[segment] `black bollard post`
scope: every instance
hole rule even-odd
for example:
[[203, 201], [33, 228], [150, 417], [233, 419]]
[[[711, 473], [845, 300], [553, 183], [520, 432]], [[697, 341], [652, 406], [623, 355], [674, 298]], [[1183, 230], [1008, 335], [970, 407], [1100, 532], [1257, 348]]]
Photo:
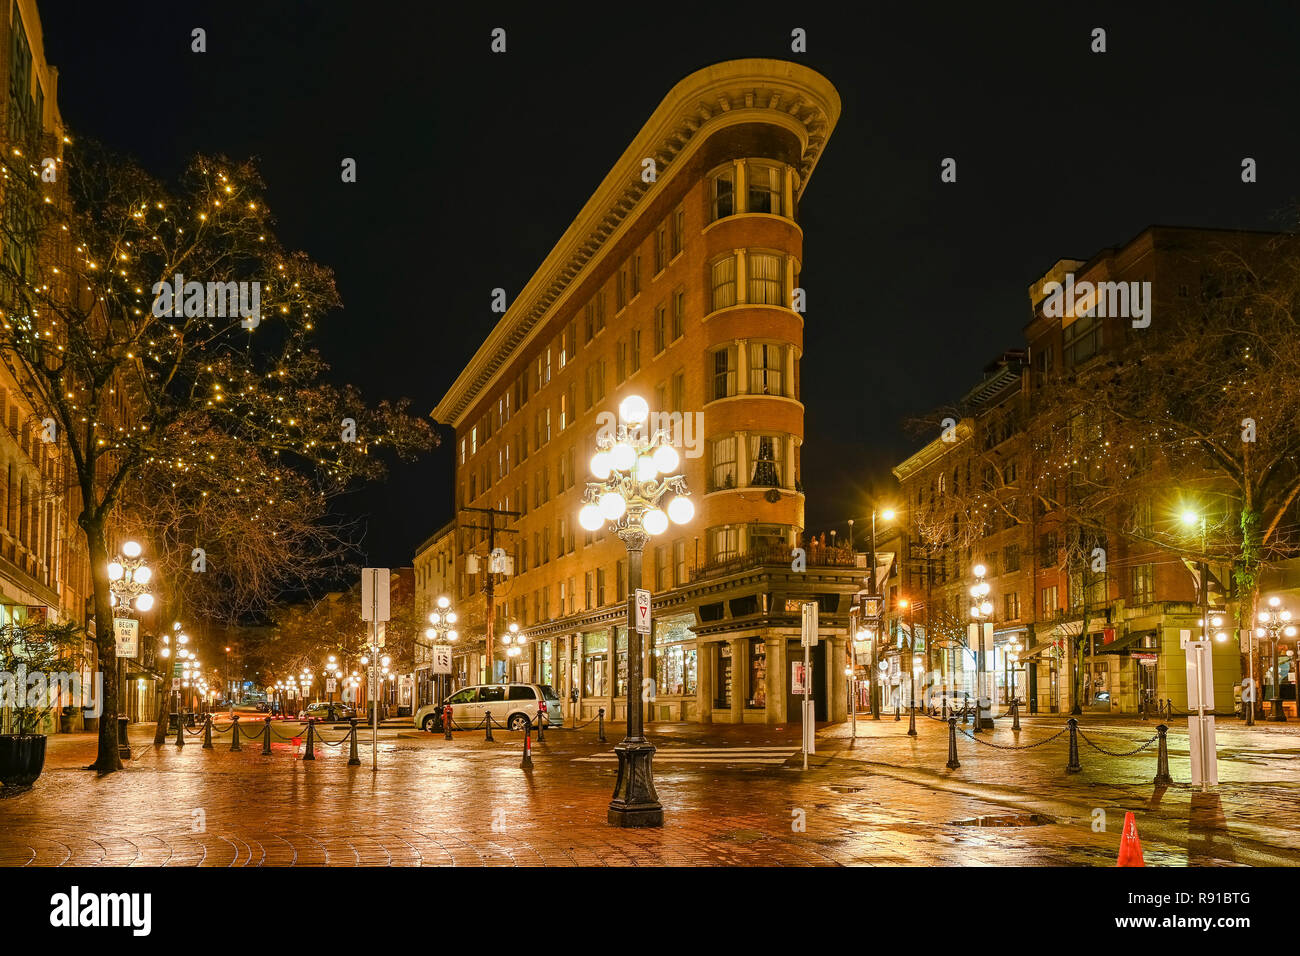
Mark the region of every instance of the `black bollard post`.
[[493, 719], [490, 711], [485, 714], [485, 742], [495, 742], [492, 732], [492, 723]]
[[1169, 728], [1164, 723], [1157, 725], [1158, 741], [1158, 762], [1156, 775], [1153, 782], [1156, 786], [1169, 785], [1173, 783], [1169, 769], [1167, 743], [1166, 735]]
[[599, 742], [603, 743], [607, 742], [604, 730], [604, 709], [600, 708], [598, 711], [598, 738]]
[[917, 736], [916, 723], [916, 708], [915, 701], [910, 702], [909, 725], [908, 736]]
[[444, 727], [444, 739], [449, 740], [454, 739], [452, 735], [452, 707], [448, 705], [444, 707], [443, 719]]
[[350, 718], [350, 753], [348, 763], [349, 766], [353, 766], [360, 765], [360, 760], [358, 752], [357, 727], [357, 718]]
[[969, 703], [969, 694], [964, 692], [963, 695], [962, 723], [964, 727], [967, 722]]
[[537, 738], [539, 742], [544, 742], [544, 728], [543, 730], [545, 711], [545, 701], [539, 701], [539, 708], [537, 716], [537, 727], [538, 731]]
[[946, 766], [950, 769], [955, 769], [961, 767], [957, 756], [956, 725], [956, 717], [951, 715], [948, 719], [949, 733], [949, 754]]
[[521, 768], [526, 770], [531, 769], [533, 765], [531, 751], [531, 725], [526, 723], [523, 747], [523, 755], [521, 763]]
[[315, 760], [314, 747], [314, 730], [315, 718], [308, 718], [306, 745], [302, 760]]
[[205, 716], [205, 725], [204, 740], [202, 745], [202, 749], [213, 749], [212, 736], [212, 716], [209, 714]]
[[1069, 733], [1069, 756], [1066, 771], [1069, 773], [1075, 773], [1079, 772], [1083, 769], [1080, 765], [1077, 732], [1078, 734], [1078, 723], [1077, 719], [1072, 717], [1068, 719]]
[[272, 753], [271, 746], [271, 717], [269, 716], [264, 719], [264, 729], [262, 733], [263, 737], [262, 755], [269, 755]]
[[895, 721], [901, 721], [900, 708], [900, 698], [896, 696], [895, 705]]
[[131, 760], [132, 756], [128, 736], [128, 732], [129, 718], [125, 716], [119, 716], [119, 720], [118, 724], [119, 730], [119, 758], [125, 760]]
[[1141, 720], [1145, 721], [1147, 720], [1146, 705], [1145, 707], [1146, 701], [1145, 695], [1139, 695], [1139, 715]]
[[178, 719], [176, 727], [176, 737], [174, 743], [179, 748], [183, 748], [184, 744], [184, 721], [179, 719]]
[[1015, 733], [1021, 730], [1019, 710], [1018, 709], [1018, 698], [1013, 698], [1012, 703], [1012, 708], [1013, 724], [1012, 728]]
[[983, 733], [982, 722], [983, 719], [980, 707], [979, 699], [977, 698], [976, 704], [972, 713], [973, 721], [972, 733]]
[[239, 715], [232, 715], [232, 739], [231, 752], [241, 751], [239, 728]]

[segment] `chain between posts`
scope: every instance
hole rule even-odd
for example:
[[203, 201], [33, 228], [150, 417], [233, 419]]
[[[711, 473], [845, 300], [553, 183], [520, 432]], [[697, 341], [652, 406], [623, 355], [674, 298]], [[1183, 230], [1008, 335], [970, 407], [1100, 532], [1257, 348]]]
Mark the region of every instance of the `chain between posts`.
[[1154, 735], [1148, 740], [1135, 749], [1127, 752], [1114, 752], [1104, 749], [1088, 738], [1082, 729], [1078, 729], [1078, 734], [1083, 740], [1100, 753], [1110, 756], [1117, 757], [1126, 757], [1135, 755], [1148, 748], [1159, 739], [1159, 735]]

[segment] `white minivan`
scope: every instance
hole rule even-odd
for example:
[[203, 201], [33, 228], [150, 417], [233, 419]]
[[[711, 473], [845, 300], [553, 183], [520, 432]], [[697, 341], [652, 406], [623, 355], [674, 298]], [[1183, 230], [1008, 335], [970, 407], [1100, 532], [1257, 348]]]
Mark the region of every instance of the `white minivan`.
[[414, 726], [427, 731], [441, 730], [444, 705], [452, 706], [453, 729], [472, 729], [481, 726], [485, 714], [491, 713], [494, 725], [521, 731], [528, 725], [536, 726], [540, 703], [544, 701], [546, 726], [563, 726], [562, 701], [550, 685], [511, 683], [476, 685], [460, 689], [438, 704], [427, 704], [414, 713]]

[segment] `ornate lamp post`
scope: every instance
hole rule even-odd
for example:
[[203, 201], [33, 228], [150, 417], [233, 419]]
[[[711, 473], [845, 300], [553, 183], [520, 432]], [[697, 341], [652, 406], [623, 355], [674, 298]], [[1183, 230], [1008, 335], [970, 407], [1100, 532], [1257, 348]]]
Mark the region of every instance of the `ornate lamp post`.
[[[655, 827], [663, 825], [663, 811], [653, 784], [652, 760], [655, 749], [644, 736], [641, 694], [642, 674], [641, 639], [636, 627], [636, 590], [641, 587], [643, 550], [650, 537], [665, 532], [671, 523], [683, 524], [690, 521], [695, 511], [683, 476], [675, 473], [680, 460], [667, 432], [658, 428], [647, 440], [644, 428], [650, 410], [644, 399], [633, 394], [620, 403], [616, 437], [599, 436], [590, 469], [597, 481], [588, 481], [578, 521], [585, 530], [597, 530], [606, 520], [625, 545], [628, 559], [627, 590], [628, 665], [626, 738], [614, 748], [618, 758], [618, 776], [607, 818], [609, 825], [624, 827]], [[659, 504], [669, 492], [673, 493], [665, 510]]]
[[986, 620], [991, 620], [994, 608], [988, 597], [990, 586], [985, 580], [986, 570], [984, 564], [976, 564], [972, 570], [976, 579], [975, 583], [970, 589], [970, 594], [973, 600], [970, 613], [979, 632], [979, 637], [976, 653], [976, 698], [985, 696], [984, 689], [985, 648], [984, 639], [984, 624]]
[[[436, 601], [436, 608], [428, 616], [430, 626], [424, 632], [425, 637], [434, 644], [453, 644], [458, 638], [458, 631], [453, 628], [459, 617], [451, 607], [450, 599], [445, 596], [439, 596]], [[439, 684], [439, 688], [435, 702], [439, 703], [449, 695], [451, 675], [436, 675]], [[442, 683], [445, 676], [446, 684]]]
[[508, 676], [511, 681], [518, 678], [517, 669], [518, 665], [517, 660], [522, 654], [523, 646], [526, 642], [527, 638], [519, 633], [519, 625], [512, 621], [508, 626], [507, 633], [503, 635], [502, 640], [509, 665], [508, 670]]
[[1279, 597], [1275, 596], [1268, 599], [1269, 610], [1259, 612], [1258, 617], [1260, 626], [1256, 628], [1256, 636], [1261, 638], [1268, 637], [1271, 642], [1273, 678], [1273, 689], [1272, 712], [1268, 720], [1275, 722], [1285, 722], [1287, 718], [1282, 706], [1279, 663], [1279, 644], [1282, 636], [1293, 637], [1298, 633], [1296, 627], [1289, 623], [1291, 619], [1291, 611], [1280, 608], [1281, 602]]

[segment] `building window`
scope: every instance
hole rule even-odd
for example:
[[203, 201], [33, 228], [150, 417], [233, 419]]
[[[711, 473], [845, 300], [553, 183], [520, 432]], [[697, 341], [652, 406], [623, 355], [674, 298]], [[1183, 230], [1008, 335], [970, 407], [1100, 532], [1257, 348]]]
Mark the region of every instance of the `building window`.
[[1066, 366], [1075, 366], [1096, 354], [1101, 348], [1101, 319], [1096, 315], [1086, 315], [1078, 318], [1064, 329], [1063, 356]]
[[622, 384], [628, 376], [628, 343], [624, 340], [619, 340], [616, 346], [616, 384]]
[[684, 335], [685, 294], [685, 290], [680, 288], [674, 291], [673, 298], [672, 331], [670, 342], [675, 342]]
[[1041, 592], [1042, 608], [1043, 613], [1047, 615], [1054, 615], [1059, 608], [1058, 589], [1056, 584], [1048, 587], [1044, 587]]
[[606, 307], [605, 292], [603, 289], [597, 293], [595, 300], [595, 331], [597, 335], [604, 330], [606, 323]]
[[715, 400], [732, 396], [736, 393], [736, 347], [732, 345], [719, 348], [713, 351], [711, 355], [712, 381], [710, 400]]
[[751, 524], [749, 528], [749, 547], [751, 551], [757, 550], [769, 553], [777, 552], [785, 548], [788, 538], [786, 526], [770, 524]]
[[736, 279], [736, 261], [734, 255], [729, 255], [715, 262], [712, 267], [712, 311], [736, 305], [737, 300]]
[[589, 343], [595, 335], [595, 306], [593, 302], [587, 304], [584, 310], [584, 344]]
[[583, 635], [584, 659], [584, 697], [599, 697], [608, 695], [608, 635], [604, 633], [591, 633]]
[[766, 705], [766, 676], [767, 672], [766, 649], [765, 641], [761, 638], [751, 638], [748, 642], [748, 695], [745, 706], [749, 709], [764, 709]]
[[709, 492], [735, 487], [737, 482], [736, 437], [731, 436], [710, 440], [710, 471]]
[[687, 584], [686, 543], [684, 539], [679, 539], [673, 543], [673, 561], [674, 569], [673, 582], [675, 586], [681, 586]]
[[591, 610], [596, 606], [594, 602], [594, 577], [593, 572], [587, 571], [584, 575], [584, 587], [585, 595], [584, 610]]
[[616, 276], [615, 294], [616, 304], [616, 314], [626, 307], [628, 300], [627, 284], [628, 276], [628, 266], [625, 262], [618, 270]]
[[1010, 621], [1018, 620], [1020, 616], [1020, 605], [1018, 591], [1004, 594], [1004, 614], [1005, 620]]
[[671, 381], [671, 393], [672, 397], [671, 412], [683, 412], [685, 403], [685, 375], [684, 370], [680, 370], [673, 374]]
[[630, 264], [630, 289], [631, 297], [635, 298], [641, 290], [641, 257], [639, 252], [633, 254]]
[[720, 526], [707, 530], [709, 561], [722, 561], [737, 556], [739, 552], [738, 537], [738, 528], [734, 526]]
[[656, 689], [660, 696], [695, 696], [697, 683], [696, 649], [675, 643], [654, 648]]
[[603, 606], [606, 602], [606, 593], [605, 572], [603, 568], [596, 571], [596, 596], [597, 606]]
[[476, 425], [472, 427], [471, 432], [470, 455], [472, 456], [477, 453], [478, 436], [478, 426]]
[[750, 343], [750, 392], [755, 394], [783, 396], [783, 382], [784, 346], [772, 344]]
[[783, 289], [784, 280], [782, 256], [772, 254], [752, 252], [747, 254], [748, 301], [752, 304], [784, 305]]
[[630, 333], [629, 346], [630, 368], [630, 374], [633, 374], [639, 370], [641, 366], [640, 351], [640, 330], [633, 328]]
[[751, 434], [749, 438], [749, 448], [752, 466], [750, 485], [762, 487], [781, 487], [781, 469], [784, 443], [783, 436]]
[[654, 552], [654, 586], [656, 591], [662, 591], [668, 589], [668, 558], [666, 546], [657, 546]]
[[1020, 550], [1018, 544], [1011, 544], [1004, 547], [1004, 567], [1006, 572], [1014, 572], [1020, 570]]
[[670, 254], [673, 259], [684, 250], [685, 218], [684, 208], [680, 207], [674, 213], [672, 224]]
[[732, 670], [731, 645], [727, 642], [721, 642], [716, 645], [718, 657], [716, 672], [717, 678], [714, 706], [719, 709], [731, 707], [732, 682]]
[[783, 171], [776, 167], [751, 163], [747, 163], [747, 172], [748, 212], [782, 215]]
[[712, 176], [711, 185], [712, 202], [711, 207], [711, 222], [730, 216], [735, 212], [734, 192], [734, 168], [728, 168]]
[[655, 235], [654, 257], [655, 261], [654, 269], [656, 275], [665, 269], [668, 261], [667, 250], [667, 224], [661, 224], [657, 229]]
[[462, 436], [460, 443], [460, 464], [466, 464], [466, 450], [467, 444], [466, 439]]
[[1149, 563], [1132, 567], [1132, 591], [1131, 600], [1133, 604], [1145, 604], [1154, 602], [1154, 565]]
[[665, 305], [661, 304], [655, 307], [654, 324], [655, 354], [657, 355], [665, 350], [667, 346], [667, 318]]

